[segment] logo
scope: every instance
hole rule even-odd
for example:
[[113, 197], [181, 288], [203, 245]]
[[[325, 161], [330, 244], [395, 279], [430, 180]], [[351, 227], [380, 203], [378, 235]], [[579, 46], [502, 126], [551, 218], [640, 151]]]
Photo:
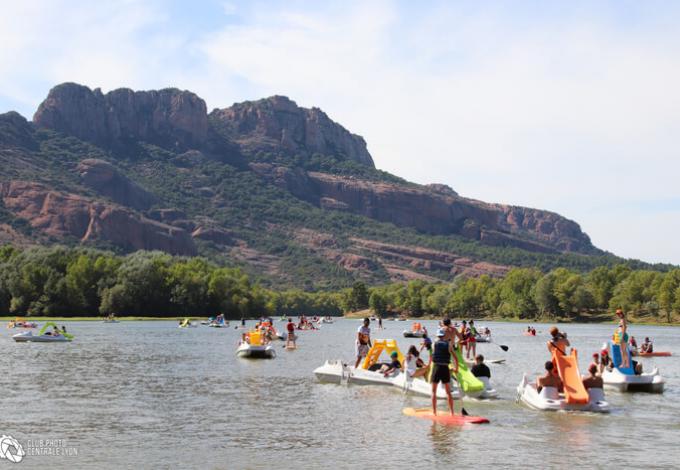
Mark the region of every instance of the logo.
[[21, 444], [17, 440], [12, 437], [7, 435], [3, 435], [0, 439], [0, 459], [6, 459], [14, 463], [18, 463], [22, 461], [23, 458], [26, 454]]

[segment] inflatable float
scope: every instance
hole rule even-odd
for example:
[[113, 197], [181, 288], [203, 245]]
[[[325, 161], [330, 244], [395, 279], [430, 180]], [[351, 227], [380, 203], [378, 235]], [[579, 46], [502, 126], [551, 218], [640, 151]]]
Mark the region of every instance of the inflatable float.
[[575, 411], [610, 412], [610, 405], [606, 400], [602, 389], [593, 388], [586, 390], [583, 384], [580, 372], [578, 368], [577, 351], [573, 348], [569, 357], [553, 350], [553, 361], [557, 367], [558, 373], [563, 383], [564, 393], [560, 393], [555, 387], [543, 387], [539, 393], [535, 384], [529, 381], [526, 373], [517, 388], [517, 401], [523, 403], [531, 408], [543, 411]]
[[616, 390], [622, 392], [637, 392], [660, 393], [664, 392], [665, 380], [659, 373], [658, 368], [654, 368], [651, 372], [639, 374], [635, 374], [632, 365], [632, 358], [628, 349], [626, 352], [629, 356], [629, 366], [625, 368], [621, 367], [622, 361], [621, 349], [619, 345], [610, 341], [608, 346], [614, 367], [611, 370], [607, 369], [603, 372], [602, 377], [606, 388]]

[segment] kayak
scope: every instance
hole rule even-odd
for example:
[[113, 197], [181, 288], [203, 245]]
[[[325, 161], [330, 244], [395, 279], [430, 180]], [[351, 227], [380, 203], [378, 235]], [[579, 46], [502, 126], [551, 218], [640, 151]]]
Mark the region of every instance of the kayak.
[[429, 419], [440, 424], [454, 426], [452, 425], [480, 424], [489, 423], [488, 419], [483, 417], [458, 414], [451, 415], [448, 410], [440, 410], [436, 415], [432, 413], [432, 408], [404, 408], [402, 411], [404, 415], [408, 416], [417, 417], [423, 419]]
[[672, 353], [667, 351], [661, 351], [657, 352], [638, 352], [637, 354], [633, 354], [634, 356], [645, 357], [668, 357], [672, 356]]

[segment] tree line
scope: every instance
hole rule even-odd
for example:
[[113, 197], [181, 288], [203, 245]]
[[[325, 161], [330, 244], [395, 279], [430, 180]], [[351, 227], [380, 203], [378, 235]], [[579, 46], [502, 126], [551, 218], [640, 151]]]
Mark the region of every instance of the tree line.
[[628, 265], [602, 266], [585, 273], [559, 268], [546, 272], [529, 268], [514, 268], [504, 277], [457, 278], [451, 283], [412, 282], [370, 287], [359, 280], [350, 288], [333, 292], [309, 292], [301, 290], [276, 290], [264, 288], [239, 269], [220, 266], [200, 257], [174, 257], [165, 253], [140, 251], [124, 256], [97, 250], [56, 246], [21, 249], [7, 245], [0, 247], [0, 315], [53, 316], [86, 316], [110, 314], [140, 316], [209, 316], [221, 313], [229, 318], [254, 317], [265, 315], [335, 315], [369, 308], [377, 315], [406, 314], [410, 316], [441, 315], [476, 318], [486, 316], [527, 319], [550, 318], [576, 318], [585, 312], [600, 312], [622, 308], [628, 312], [648, 315], [659, 321], [670, 321], [680, 310], [680, 268], [668, 271], [636, 270]]
[[475, 278], [457, 278], [454, 282], [446, 284], [434, 284], [421, 281], [412, 281], [407, 284], [393, 284], [371, 289], [366, 305], [379, 315], [386, 315], [392, 312], [403, 312], [413, 316], [428, 315], [446, 315], [454, 317], [468, 317], [495, 316], [520, 319], [559, 318], [573, 319], [584, 313], [604, 312], [621, 308], [636, 315], [649, 315], [657, 321], [671, 322], [674, 314], [680, 313], [680, 268], [664, 272], [648, 270], [635, 270], [623, 263], [612, 267], [601, 266], [585, 274], [564, 268], [558, 268], [545, 273], [536, 269], [518, 268], [510, 270], [505, 277], [497, 279], [486, 276]]

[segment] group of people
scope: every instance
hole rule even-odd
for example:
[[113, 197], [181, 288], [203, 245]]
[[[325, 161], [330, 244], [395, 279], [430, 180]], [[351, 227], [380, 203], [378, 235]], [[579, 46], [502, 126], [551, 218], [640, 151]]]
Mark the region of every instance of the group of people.
[[[627, 330], [627, 321], [622, 310], [618, 308], [616, 312], [619, 322], [613, 337], [613, 343], [619, 346], [621, 353], [621, 368], [625, 369], [630, 367], [636, 375], [641, 375], [643, 371], [642, 364], [634, 360], [626, 353], [637, 349], [637, 344], [634, 337], [629, 337]], [[604, 346], [599, 353], [594, 353], [592, 362], [588, 365], [588, 376], [583, 379], [583, 384], [586, 389], [595, 388], [602, 388], [603, 384], [602, 374], [607, 370], [611, 371], [615, 366], [608, 347]], [[536, 386], [539, 393], [543, 387], [554, 387], [562, 391], [563, 385], [555, 364], [550, 360], [545, 363], [545, 374], [537, 378]], [[550, 331], [551, 339], [547, 342], [548, 349], [551, 354], [567, 355], [567, 349], [571, 346], [566, 334], [556, 327], [552, 327]], [[649, 351], [654, 348], [648, 337], [645, 341], [641, 346], [640, 351]]]
[[[399, 354], [395, 351], [390, 354], [391, 363], [381, 365], [378, 370], [387, 377], [399, 371], [405, 371], [411, 378], [422, 377], [428, 379], [432, 387], [432, 410], [436, 415], [437, 403], [436, 391], [440, 383], [444, 386], [450, 413], [454, 414], [454, 402], [451, 391], [451, 365], [456, 360], [455, 347], [467, 347], [475, 351], [475, 341], [470, 341], [470, 338], [476, 336], [477, 332], [474, 327], [474, 322], [463, 322], [460, 331], [452, 325], [449, 317], [441, 321], [434, 341], [425, 334], [419, 350], [415, 345], [409, 347], [403, 365], [399, 360]], [[370, 333], [370, 318], [365, 318], [357, 330], [356, 345], [356, 359], [355, 368], [358, 368], [361, 362], [367, 355], [372, 344]], [[490, 369], [484, 363], [483, 355], [475, 355], [475, 364], [470, 371], [477, 377], [491, 377]], [[429, 352], [429, 363], [425, 362], [419, 355], [424, 350]]]
[[532, 336], [536, 336], [536, 330], [535, 328], [531, 326], [527, 326], [526, 334]]

